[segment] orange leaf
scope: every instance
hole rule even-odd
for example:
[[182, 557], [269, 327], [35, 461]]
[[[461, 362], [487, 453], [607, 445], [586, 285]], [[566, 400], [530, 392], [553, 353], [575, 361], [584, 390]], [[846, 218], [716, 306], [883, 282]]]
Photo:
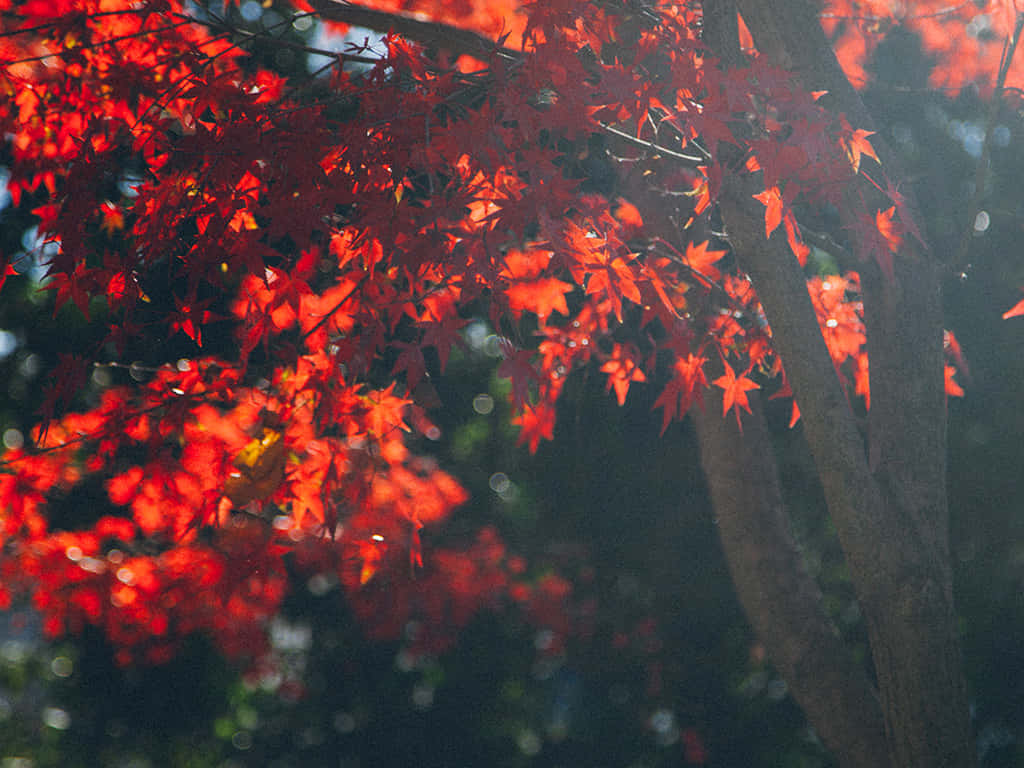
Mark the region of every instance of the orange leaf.
[[955, 381], [954, 376], [956, 372], [956, 367], [949, 365], [945, 365], [945, 391], [948, 396], [963, 397], [965, 393], [962, 387]]
[[746, 392], [750, 390], [759, 389], [759, 385], [742, 375], [737, 377], [729, 364], [725, 363], [726, 374], [714, 380], [713, 384], [723, 389], [723, 418], [731, 408], [735, 410], [738, 425], [740, 425], [739, 412], [740, 407], [750, 413], [750, 407]]
[[619, 198], [613, 214], [627, 232], [635, 232], [643, 228], [643, 219], [641, 214], [637, 207], [623, 198]]
[[776, 185], [752, 197], [762, 202], [766, 207], [765, 218], [765, 223], [766, 239], [769, 238], [782, 221], [784, 206], [780, 190]]
[[896, 206], [892, 206], [884, 211], [879, 210], [876, 215], [876, 221], [878, 229], [892, 253], [897, 253], [902, 242], [903, 227], [893, 219], [896, 210]]
[[866, 155], [873, 158], [876, 162], [880, 162], [871, 144], [868, 139], [874, 132], [863, 129], [858, 129], [851, 132], [851, 134], [842, 142], [852, 166], [854, 173], [858, 173], [860, 164], [861, 156]]
[[610, 360], [602, 365], [600, 370], [609, 375], [606, 389], [614, 388], [619, 405], [623, 406], [630, 386], [631, 381], [646, 381], [646, 377], [633, 358], [633, 349], [616, 342]]
[[725, 256], [728, 251], [709, 250], [707, 240], [696, 246], [691, 242], [687, 244], [685, 259], [690, 268], [714, 281], [718, 281], [721, 277], [721, 272], [713, 265]]
[[1003, 313], [1002, 318], [1007, 319], [1018, 316], [1024, 315], [1024, 299], [1023, 299], [1007, 311]]
[[534, 406], [524, 403], [522, 412], [510, 420], [521, 428], [517, 444], [527, 443], [531, 454], [536, 453], [541, 439], [554, 440], [553, 432], [555, 420], [555, 409], [543, 401]]
[[563, 315], [568, 315], [569, 311], [564, 295], [575, 289], [573, 285], [554, 278], [547, 277], [525, 281], [521, 280], [509, 286], [506, 290], [510, 309], [518, 317], [523, 310], [533, 312], [543, 322], [554, 310]]

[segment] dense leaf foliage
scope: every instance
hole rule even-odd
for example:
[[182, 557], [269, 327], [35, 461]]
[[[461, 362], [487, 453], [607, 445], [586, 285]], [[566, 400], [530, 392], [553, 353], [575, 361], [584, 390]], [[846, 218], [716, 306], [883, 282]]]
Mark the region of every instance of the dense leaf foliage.
[[[31, 444], [7, 451], [0, 480], [0, 596], [5, 604], [28, 593], [52, 637], [98, 625], [121, 651], [120, 661], [166, 659], [190, 632], [208, 633], [230, 654], [258, 656], [263, 629], [284, 598], [287, 568], [334, 573], [373, 633], [395, 637], [412, 614], [426, 618], [422, 647], [437, 650], [481, 606], [517, 599], [554, 624], [568, 585], [553, 576], [535, 583], [490, 529], [466, 551], [422, 551], [420, 529], [442, 523], [467, 496], [455, 478], [416, 451], [416, 440], [437, 438], [434, 385], [475, 317], [487, 320], [497, 336], [520, 441], [534, 451], [554, 433], [558, 399], [573, 372], [591, 366], [621, 404], [635, 387], [655, 387], [664, 429], [699, 404], [708, 384], [723, 389], [725, 415], [742, 420], [749, 390], [765, 386], [784, 398], [788, 389], [759, 300], [718, 230], [716, 206], [724, 174], [758, 175], [766, 236], [781, 228], [802, 264], [827, 347], [852, 399], [869, 406], [868, 371], [857, 268], [892, 274], [892, 254], [908, 239], [925, 242], [913, 213], [878, 161], [869, 132], [828, 111], [749, 47], [746, 66], [725, 70], [704, 43], [699, 3], [508, 3], [375, 3], [376, 10], [423, 13], [435, 21], [477, 31], [495, 42], [488, 50], [447, 49], [388, 33], [382, 41], [341, 45], [314, 77], [283, 76], [249, 54], [277, 46], [317, 52], [289, 26], [311, 8], [280, 9], [281, 28], [253, 34], [214, 9], [170, 0], [61, 2], [3, 2], [0, 123], [7, 141], [13, 204], [33, 211], [43, 243], [35, 252], [1, 255], [6, 276], [42, 269], [57, 312], [72, 304], [103, 336], [92, 348], [66, 348], [50, 379]], [[931, 73], [933, 85], [993, 87], [1003, 39], [1016, 23], [1011, 7], [915, 3], [912, 15], [887, 3], [835, 3], [821, 17], [848, 72], [859, 82], [883, 32], [902, 25], [944, 64]], [[855, 210], [856, 230], [824, 236], [808, 225], [851, 203], [844, 191], [858, 174], [870, 178], [887, 203]], [[75, 400], [97, 366], [114, 381], [93, 403]], [[963, 363], [952, 335], [946, 392], [961, 395], [953, 365]], [[346, 26], [327, 2], [312, 4], [326, 18], [336, 41]], [[56, 503], [79, 506], [73, 526], [53, 516]], [[101, 501], [75, 497], [85, 487], [102, 487]]]

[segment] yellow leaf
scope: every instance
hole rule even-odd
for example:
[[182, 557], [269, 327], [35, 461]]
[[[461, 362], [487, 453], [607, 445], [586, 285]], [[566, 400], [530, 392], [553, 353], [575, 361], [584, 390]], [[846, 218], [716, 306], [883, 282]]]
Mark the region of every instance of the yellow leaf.
[[266, 498], [275, 492], [284, 479], [287, 456], [281, 432], [263, 427], [261, 436], [250, 441], [234, 460], [233, 465], [236, 471], [229, 474], [224, 486], [224, 493], [235, 506], [243, 506], [254, 500]]

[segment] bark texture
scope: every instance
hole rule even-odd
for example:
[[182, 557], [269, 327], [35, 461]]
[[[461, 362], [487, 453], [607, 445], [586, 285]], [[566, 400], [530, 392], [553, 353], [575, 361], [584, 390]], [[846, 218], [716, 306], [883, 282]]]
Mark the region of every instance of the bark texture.
[[[899, 464], [887, 456], [872, 473], [862, 439], [820, 333], [801, 269], [780, 232], [766, 242], [757, 204], [750, 196], [753, 186], [733, 177], [725, 183], [720, 205], [735, 253], [754, 283], [773, 331], [773, 340], [801, 410], [803, 425], [868, 627], [893, 766], [966, 766], [974, 764], [952, 597], [944, 521], [944, 480], [936, 487], [912, 476], [909, 463], [921, 463], [921, 456]], [[920, 402], [907, 404], [899, 421], [912, 431], [887, 438], [891, 443], [908, 443], [943, 467], [945, 443], [933, 444], [935, 428], [913, 430], [908, 414], [925, 411]], [[923, 390], [925, 374], [914, 368], [913, 356], [887, 372], [913, 378]], [[885, 387], [885, 366], [872, 360], [872, 392]], [[877, 336], [886, 334], [885, 317], [868, 320], [868, 331]], [[922, 319], [907, 320], [909, 327], [890, 332], [896, 336], [922, 330]], [[930, 413], [933, 419], [944, 421], [944, 403]], [[906, 312], [929, 299], [915, 296]], [[941, 322], [933, 328], [941, 344]], [[930, 466], [922, 477], [929, 478], [935, 470]], [[933, 375], [942, 382], [941, 366]], [[932, 505], [942, 503], [940, 515]]]
[[[948, 518], [945, 488], [945, 410], [939, 265], [910, 237], [895, 258], [895, 280], [883, 277], [871, 262], [861, 266], [872, 397], [867, 450], [836, 377], [806, 291], [804, 277], [780, 232], [765, 242], [761, 208], [750, 198], [757, 186], [751, 180], [731, 176], [724, 184], [720, 207], [736, 255], [752, 279], [773, 330], [774, 342], [801, 410], [805, 430], [868, 627], [893, 766], [970, 766], [975, 763], [948, 559]], [[762, 54], [796, 74], [807, 89], [829, 91], [830, 108], [846, 114], [852, 125], [871, 129], [871, 118], [840, 69], [812, 8], [805, 0], [738, 0], [737, 4]], [[889, 177], [898, 182], [898, 170], [884, 142], [872, 137]], [[877, 200], [878, 191], [864, 184], [851, 187], [851, 213], [854, 198]]]
[[885, 768], [889, 765], [884, 722], [877, 694], [863, 667], [853, 659], [824, 610], [820, 591], [804, 566], [803, 559], [791, 537], [770, 440], [757, 393], [748, 393], [753, 414], [744, 414], [742, 434], [733, 418], [721, 418], [722, 395], [715, 389], [706, 394], [705, 409], [695, 408], [693, 414], [701, 455], [701, 462], [717, 518], [719, 536], [741, 604], [775, 666], [821, 738], [845, 768]]

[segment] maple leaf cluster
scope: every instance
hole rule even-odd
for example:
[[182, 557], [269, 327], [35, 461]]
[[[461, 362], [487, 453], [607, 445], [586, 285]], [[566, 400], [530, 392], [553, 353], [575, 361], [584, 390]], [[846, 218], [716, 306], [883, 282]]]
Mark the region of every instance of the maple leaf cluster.
[[[131, 658], [163, 659], [189, 631], [208, 631], [230, 652], [244, 653], [284, 597], [286, 556], [337, 574], [357, 611], [378, 634], [393, 636], [416, 610], [428, 616], [435, 650], [475, 611], [515, 586], [536, 598], [538, 614], [565, 598], [563, 584], [524, 586], [496, 534], [486, 531], [468, 552], [422, 552], [420, 529], [442, 523], [467, 496], [453, 477], [409, 447], [406, 436], [438, 434], [413, 394], [463, 346], [463, 327], [482, 316], [497, 330], [521, 443], [533, 450], [554, 436], [558, 399], [571, 372], [593, 364], [621, 404], [635, 385], [659, 386], [664, 429], [701, 399], [708, 364], [724, 365], [725, 410], [740, 416], [750, 391], [783, 374], [758, 297], [721, 239], [707, 233], [724, 174], [760, 175], [767, 237], [781, 226], [796, 258], [808, 259], [797, 211], [841, 202], [842, 189], [876, 157], [867, 131], [850, 125], [755, 55], [745, 67], [722, 71], [701, 38], [701, 13], [694, 4], [665, 2], [643, 7], [576, 1], [524, 4], [513, 25], [523, 44], [513, 55], [498, 47], [452, 65], [396, 35], [385, 36], [375, 58], [360, 45], [334, 57], [328, 77], [304, 80], [261, 69], [248, 58], [244, 34], [175, 0], [6, 1], [0, 49], [0, 125], [9, 145], [13, 204], [31, 207], [52, 253], [43, 264], [56, 309], [70, 303], [108, 330], [101, 345], [65, 356], [48, 392], [35, 445], [7, 453], [0, 476], [3, 598], [28, 591], [52, 635], [96, 624]], [[850, 378], [851, 397], [869, 394], [856, 274], [809, 282], [829, 349]], [[85, 414], [63, 414], [90, 369], [144, 349], [151, 355], [168, 338], [185, 339], [194, 352], [185, 360], [155, 360], [148, 383], [111, 389]], [[890, 183], [889, 209], [862, 210], [854, 240], [863, 263], [886, 268], [902, 238], [921, 236]], [[48, 506], [92, 477], [101, 480], [109, 503], [87, 529], [56, 530]], [[497, 37], [511, 7], [469, 3], [454, 17], [445, 3], [379, 3], [380, 10], [424, 11]], [[224, 336], [234, 340], [219, 355], [206, 350]], [[396, 575], [423, 569], [415, 584]], [[888, 183], [875, 162], [879, 189]]]
[[[890, 0], [831, 0], [823, 4], [820, 16], [824, 28], [833, 41], [837, 56], [852, 83], [859, 88], [868, 85], [872, 79], [868, 71], [869, 62], [887, 36], [897, 30], [914, 36], [935, 64], [928, 74], [928, 86], [955, 91], [971, 84], [989, 93], [995, 84], [994, 78], [1000, 67], [1004, 42], [1014, 30], [1019, 12], [1018, 4], [1010, 0], [975, 0], [971, 2], [947, 2], [943, 0], [919, 0], [913, 3], [897, 2]], [[1010, 70], [1007, 85], [1018, 88], [1024, 83], [1024, 74], [1019, 63]]]

